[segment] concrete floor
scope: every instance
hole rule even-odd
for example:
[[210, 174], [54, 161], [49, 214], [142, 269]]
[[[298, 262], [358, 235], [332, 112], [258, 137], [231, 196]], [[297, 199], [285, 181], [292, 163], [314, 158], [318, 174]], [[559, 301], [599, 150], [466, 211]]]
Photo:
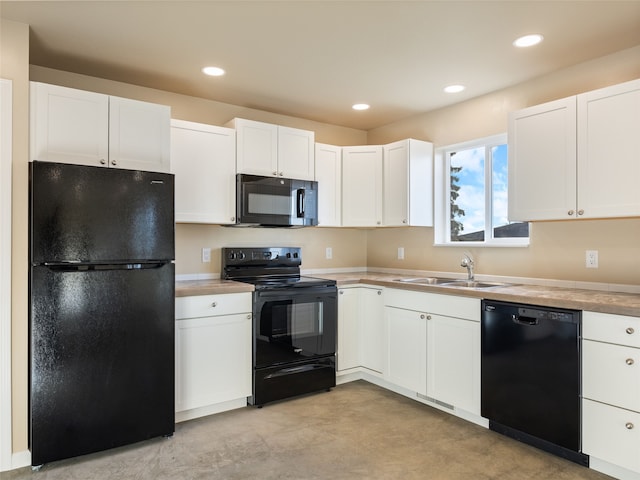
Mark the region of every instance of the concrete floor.
[[138, 480], [245, 479], [444, 479], [502, 480], [545, 479], [564, 480], [605, 479], [609, 477], [538, 450], [363, 381], [337, 386], [334, 390], [265, 406], [261, 409], [250, 407], [178, 424], [172, 439], [155, 439], [130, 446], [45, 465], [38, 473], [26, 468], [0, 474], [2, 480], [103, 480], [134, 479]]

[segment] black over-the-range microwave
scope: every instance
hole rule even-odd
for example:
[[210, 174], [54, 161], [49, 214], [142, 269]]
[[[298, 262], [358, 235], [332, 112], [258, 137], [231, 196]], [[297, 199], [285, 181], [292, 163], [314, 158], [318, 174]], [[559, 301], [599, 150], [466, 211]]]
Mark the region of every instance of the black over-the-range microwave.
[[236, 226], [300, 227], [317, 225], [318, 186], [316, 181], [309, 181], [293, 179], [243, 174], [236, 174]]

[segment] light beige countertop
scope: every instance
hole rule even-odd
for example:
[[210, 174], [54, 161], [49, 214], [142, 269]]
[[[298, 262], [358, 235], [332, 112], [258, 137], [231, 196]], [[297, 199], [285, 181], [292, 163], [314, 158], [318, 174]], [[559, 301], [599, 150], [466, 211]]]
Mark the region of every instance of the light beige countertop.
[[253, 292], [254, 288], [251, 284], [219, 279], [209, 279], [205, 280], [188, 280], [176, 281], [175, 286], [175, 296], [179, 297], [205, 295], [234, 293]]
[[[313, 274], [317, 277], [336, 280], [338, 286], [365, 284], [416, 291], [505, 301], [560, 308], [565, 308], [640, 317], [640, 294], [548, 286], [509, 283], [503, 286], [484, 288], [451, 287], [439, 285], [422, 285], [410, 284], [398, 281], [399, 278], [410, 278], [414, 275], [399, 274], [355, 272], [351, 273], [325, 274]], [[217, 280], [193, 280], [176, 282], [176, 297], [184, 296], [247, 292], [254, 291], [253, 285], [219, 279]]]

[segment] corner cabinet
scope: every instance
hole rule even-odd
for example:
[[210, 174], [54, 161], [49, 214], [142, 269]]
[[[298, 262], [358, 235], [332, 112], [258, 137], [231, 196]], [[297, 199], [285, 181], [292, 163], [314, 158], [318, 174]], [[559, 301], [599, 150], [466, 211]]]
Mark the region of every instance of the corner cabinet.
[[640, 474], [640, 371], [640, 318], [591, 312], [583, 312], [582, 325], [582, 363], [583, 451], [593, 457]]
[[640, 215], [640, 190], [636, 186], [640, 181], [640, 163], [636, 160], [640, 147], [640, 79], [513, 112], [509, 117], [509, 220], [514, 221], [555, 220], [561, 219], [627, 217]]
[[342, 147], [317, 143], [315, 145], [315, 177], [318, 184], [318, 226], [325, 227], [334, 227], [341, 226], [342, 190]]
[[180, 297], [176, 298], [176, 420], [180, 421], [245, 406], [248, 398], [252, 393], [251, 379], [252, 371], [252, 293], [241, 293]]
[[275, 176], [305, 180], [315, 180], [315, 163], [314, 159], [315, 141], [315, 132], [244, 119], [236, 118], [226, 125], [236, 130], [237, 152], [236, 164], [238, 173], [242, 173], [266, 176]]
[[342, 222], [344, 227], [373, 227], [382, 225], [383, 179], [383, 146], [342, 147]]
[[433, 226], [433, 147], [431, 143], [413, 139], [407, 139], [383, 146], [383, 209], [382, 220], [384, 226]]
[[171, 120], [171, 169], [175, 176], [175, 216], [178, 223], [233, 224], [235, 220], [235, 157], [236, 147], [235, 130], [227, 128], [178, 120]]
[[170, 107], [161, 105], [31, 81], [30, 142], [30, 160], [36, 160], [150, 171], [166, 172], [170, 171]]

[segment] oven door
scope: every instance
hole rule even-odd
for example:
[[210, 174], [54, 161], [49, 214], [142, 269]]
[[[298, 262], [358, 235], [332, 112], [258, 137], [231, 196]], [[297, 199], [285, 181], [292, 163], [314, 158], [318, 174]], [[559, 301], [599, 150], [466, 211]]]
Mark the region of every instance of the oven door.
[[254, 367], [261, 368], [302, 361], [335, 354], [336, 346], [337, 316], [337, 288], [333, 286], [318, 286], [314, 287], [296, 287], [254, 291]]

